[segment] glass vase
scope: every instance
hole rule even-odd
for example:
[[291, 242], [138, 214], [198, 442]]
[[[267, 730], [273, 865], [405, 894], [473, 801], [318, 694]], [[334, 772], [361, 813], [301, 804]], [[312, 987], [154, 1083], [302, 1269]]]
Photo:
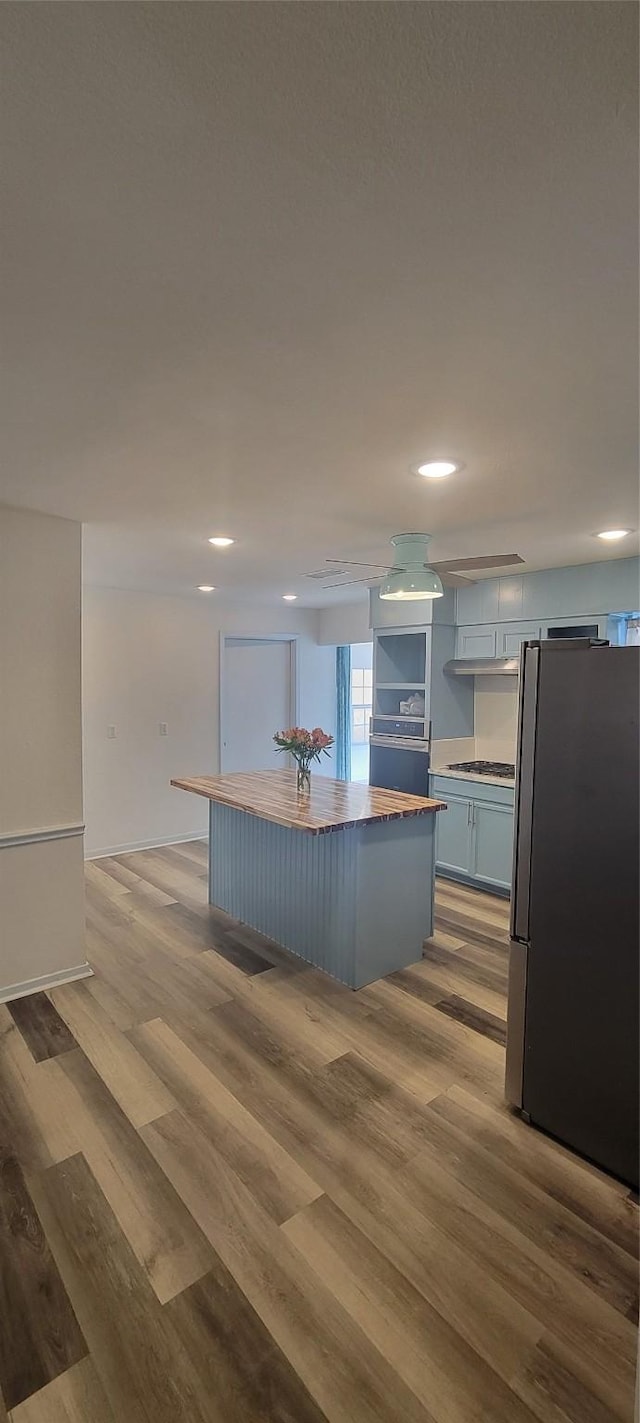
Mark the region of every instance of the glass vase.
[[302, 792], [309, 793], [311, 786], [311, 774], [309, 766], [305, 766], [299, 763], [297, 765], [297, 791]]

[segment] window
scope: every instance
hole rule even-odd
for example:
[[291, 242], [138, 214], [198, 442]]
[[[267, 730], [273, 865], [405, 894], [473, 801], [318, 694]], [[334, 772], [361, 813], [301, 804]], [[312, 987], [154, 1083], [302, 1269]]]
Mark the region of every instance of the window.
[[369, 719], [372, 713], [372, 669], [354, 668], [351, 674], [351, 736], [353, 745], [361, 745], [368, 744], [369, 738]]

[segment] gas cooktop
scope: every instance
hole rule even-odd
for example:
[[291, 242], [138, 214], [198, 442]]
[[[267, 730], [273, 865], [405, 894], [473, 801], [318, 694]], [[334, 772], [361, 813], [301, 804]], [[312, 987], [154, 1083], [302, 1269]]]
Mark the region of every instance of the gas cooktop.
[[515, 775], [515, 764], [478, 760], [461, 763], [450, 764], [447, 769], [497, 777], [513, 779]]

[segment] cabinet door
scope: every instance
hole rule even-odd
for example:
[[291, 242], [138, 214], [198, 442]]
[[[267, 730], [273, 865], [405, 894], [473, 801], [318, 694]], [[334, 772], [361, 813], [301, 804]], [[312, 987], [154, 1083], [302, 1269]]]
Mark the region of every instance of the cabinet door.
[[496, 656], [496, 641], [497, 631], [495, 626], [480, 626], [461, 627], [457, 628], [456, 643], [456, 656], [460, 658], [491, 658]]
[[474, 803], [473, 812], [471, 863], [471, 873], [475, 879], [490, 886], [509, 889], [511, 884], [514, 814], [512, 808], [490, 803]]
[[508, 624], [498, 629], [498, 656], [519, 656], [522, 643], [527, 640], [541, 638], [541, 625], [530, 622]]
[[436, 841], [436, 867], [469, 875], [471, 868], [472, 804], [470, 800], [447, 797], [447, 809], [437, 813]]

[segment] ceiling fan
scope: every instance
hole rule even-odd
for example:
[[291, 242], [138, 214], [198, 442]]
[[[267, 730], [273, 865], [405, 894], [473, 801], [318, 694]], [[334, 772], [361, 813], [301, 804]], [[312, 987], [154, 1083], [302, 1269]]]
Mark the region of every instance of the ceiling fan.
[[[368, 575], [323, 585], [328, 588], [350, 586], [360, 583], [373, 584], [380, 581], [379, 597], [386, 600], [409, 601], [437, 598], [443, 595], [444, 587], [465, 587], [476, 581], [461, 575], [460, 570], [478, 571], [482, 569], [507, 567], [519, 564], [525, 561], [518, 554], [482, 555], [429, 563], [426, 556], [431, 535], [419, 533], [407, 533], [394, 536], [390, 541], [394, 551], [394, 562], [390, 566], [345, 560], [327, 559], [326, 563], [349, 569], [364, 568], [371, 570]], [[331, 568], [324, 576], [335, 576], [336, 570]], [[319, 579], [322, 574], [307, 575]]]

